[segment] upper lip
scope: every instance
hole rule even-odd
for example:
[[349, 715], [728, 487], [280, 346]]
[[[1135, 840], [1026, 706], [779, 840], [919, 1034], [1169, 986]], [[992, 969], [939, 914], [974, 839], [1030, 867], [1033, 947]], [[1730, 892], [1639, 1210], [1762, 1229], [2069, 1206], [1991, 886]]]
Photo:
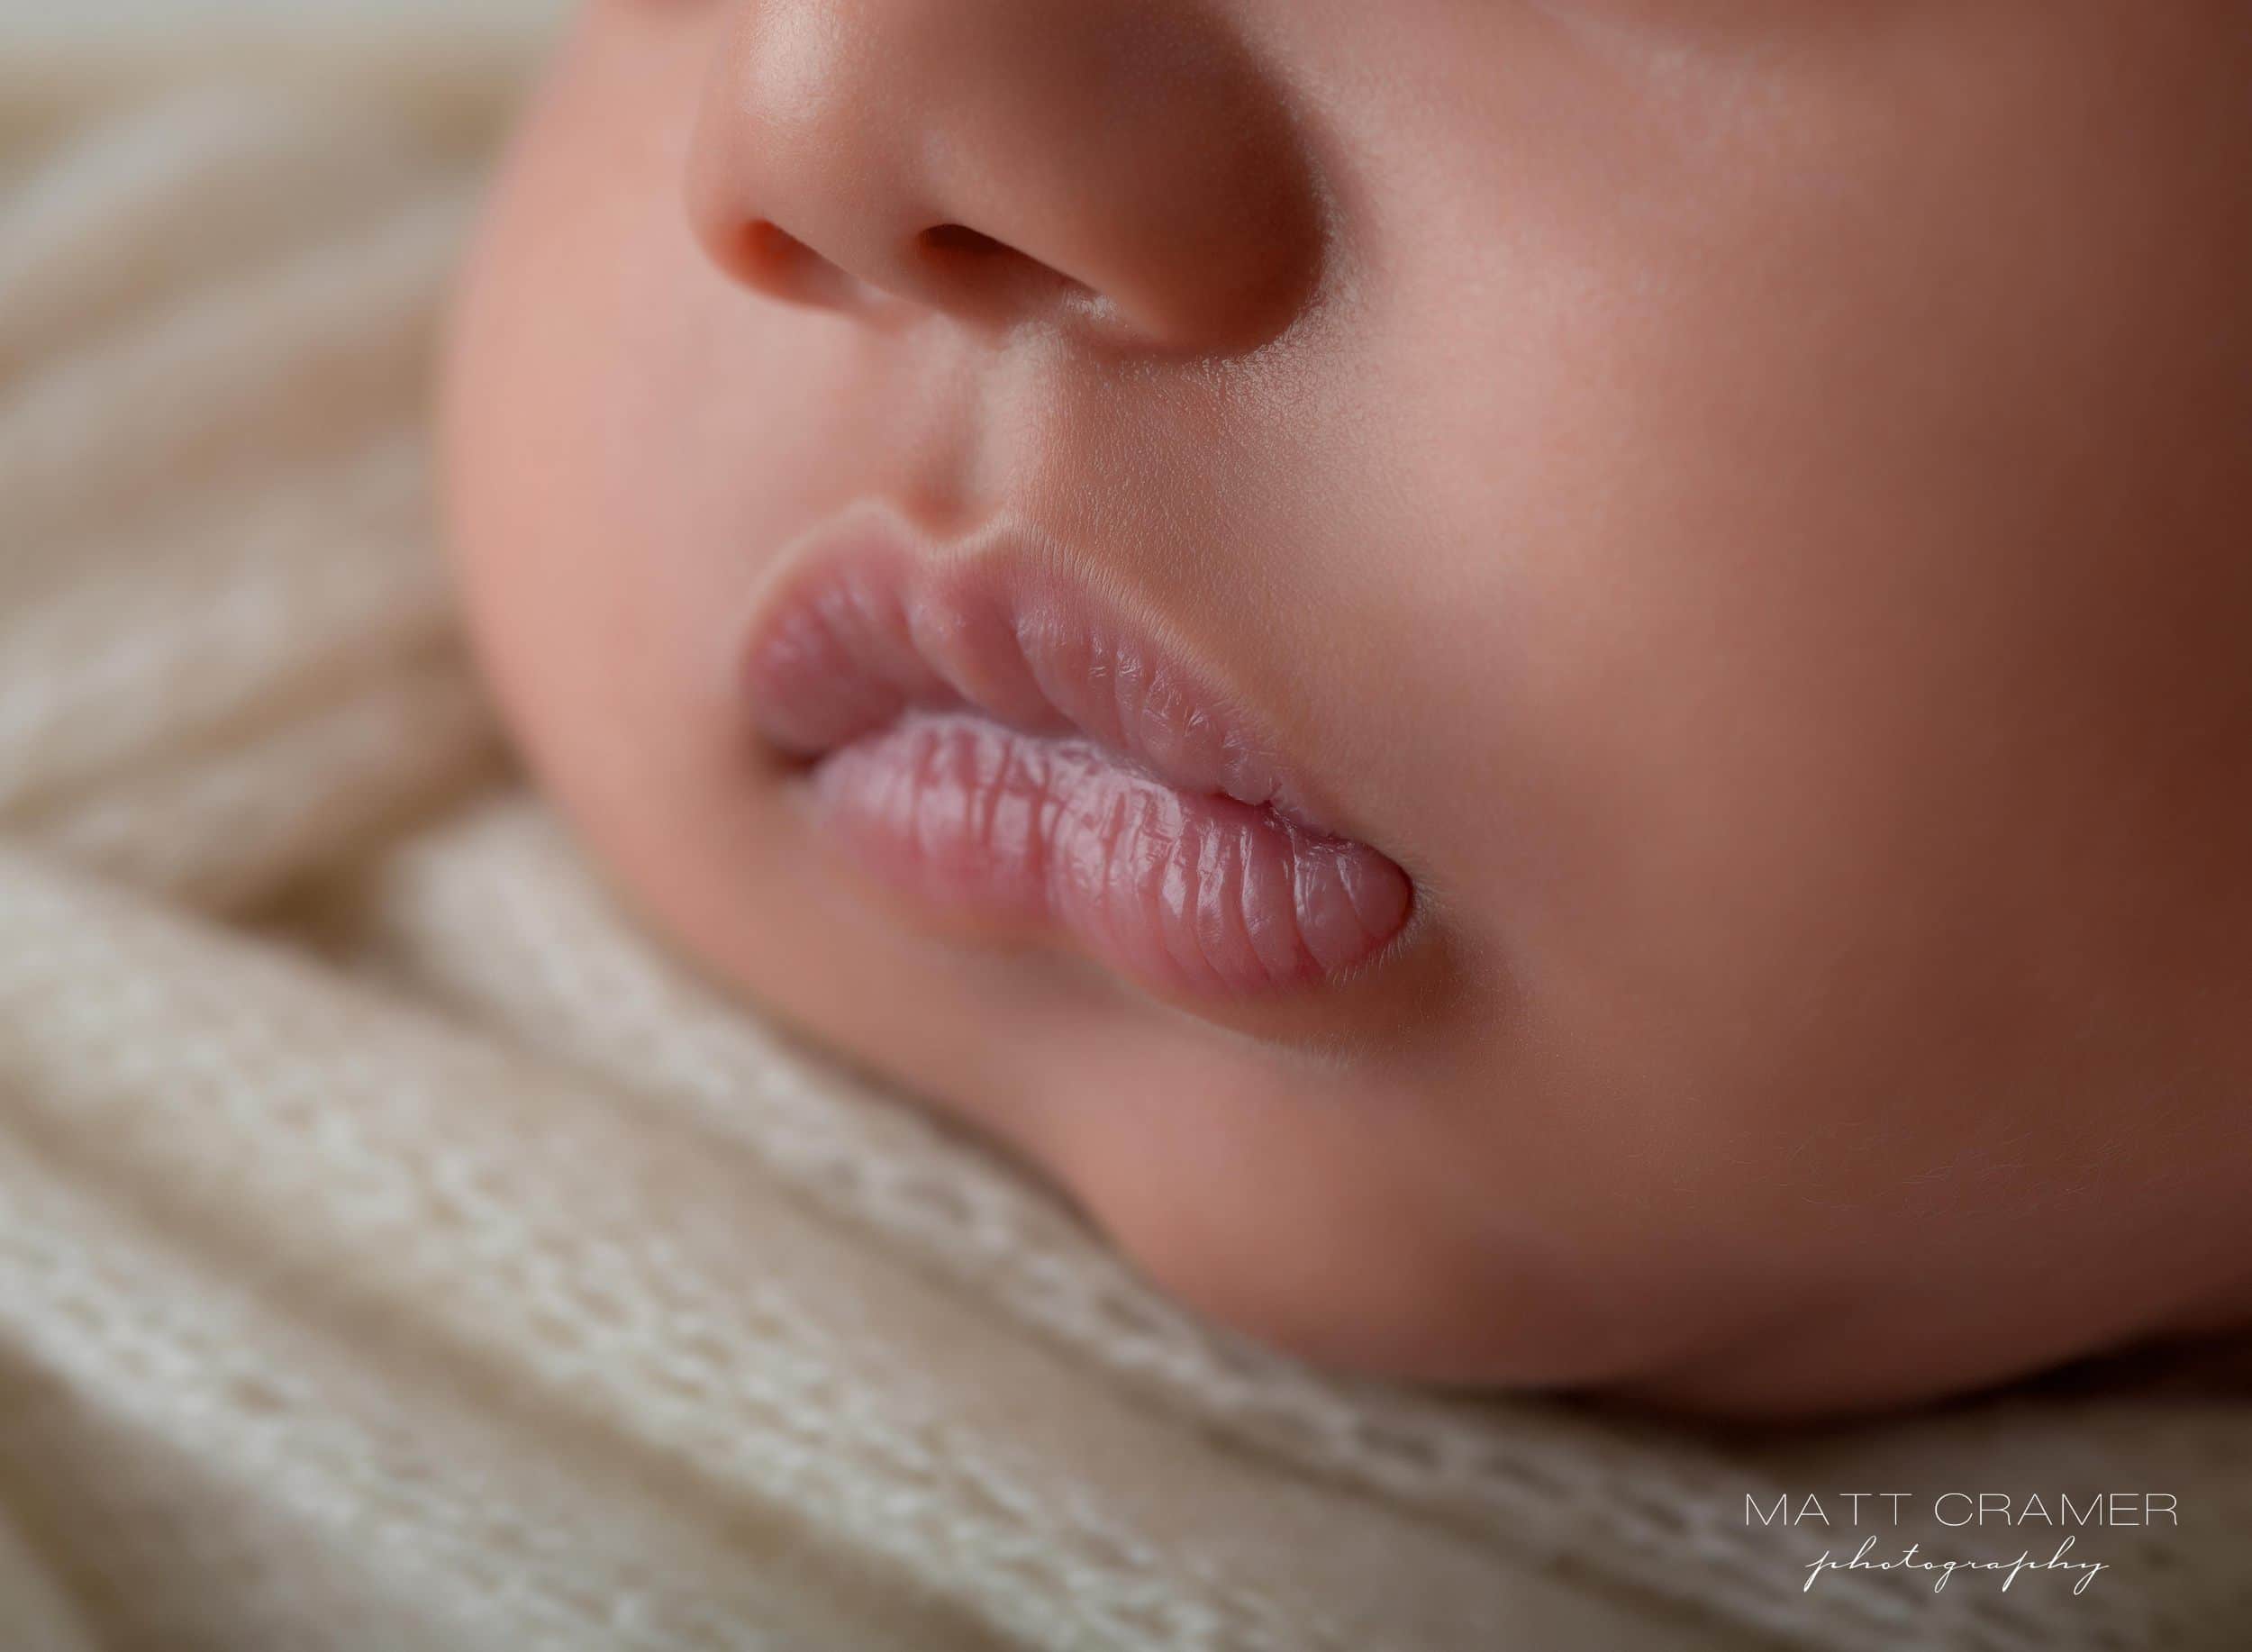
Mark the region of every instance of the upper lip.
[[963, 707], [1031, 733], [1079, 734], [1181, 790], [1221, 794], [1274, 811], [1304, 829], [1331, 834], [1305, 772], [1285, 757], [1266, 720], [1163, 632], [1163, 622], [1099, 593], [1090, 568], [1041, 537], [1003, 523], [953, 546], [933, 546], [890, 509], [861, 507], [826, 523], [788, 554], [757, 607], [741, 672], [755, 726], [772, 749], [809, 760], [881, 730], [913, 708]]

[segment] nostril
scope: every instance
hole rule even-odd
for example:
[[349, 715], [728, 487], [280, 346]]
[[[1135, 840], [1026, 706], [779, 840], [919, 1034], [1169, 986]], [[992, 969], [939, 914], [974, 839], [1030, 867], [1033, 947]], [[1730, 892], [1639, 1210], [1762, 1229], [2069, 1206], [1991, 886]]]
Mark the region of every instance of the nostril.
[[795, 302], [828, 307], [846, 307], [859, 302], [864, 295], [860, 285], [850, 274], [769, 219], [751, 219], [734, 226], [720, 252], [722, 264], [740, 279], [771, 295]]
[[1016, 307], [1044, 289], [1051, 297], [1084, 298], [1093, 294], [1085, 283], [992, 236], [959, 222], [945, 222], [925, 229], [916, 238], [916, 250], [925, 274], [956, 307], [991, 310]]
[[962, 224], [949, 222], [933, 226], [922, 231], [919, 239], [927, 250], [942, 257], [985, 259], [999, 255], [1011, 255], [1015, 250], [990, 236]]

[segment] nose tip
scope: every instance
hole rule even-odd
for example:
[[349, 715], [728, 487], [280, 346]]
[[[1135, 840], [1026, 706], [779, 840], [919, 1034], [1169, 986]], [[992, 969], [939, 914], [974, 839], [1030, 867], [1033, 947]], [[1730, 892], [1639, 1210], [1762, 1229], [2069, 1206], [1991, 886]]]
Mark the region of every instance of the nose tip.
[[1324, 238], [1315, 178], [1280, 86], [1221, 22], [1186, 0], [766, 0], [744, 6], [729, 31], [705, 87], [687, 182], [692, 224], [712, 259], [743, 286], [793, 302], [852, 310], [904, 302], [996, 329], [1032, 321], [1100, 327], [1156, 349], [1211, 352], [1251, 348], [1281, 331], [1305, 304], [1319, 271]]

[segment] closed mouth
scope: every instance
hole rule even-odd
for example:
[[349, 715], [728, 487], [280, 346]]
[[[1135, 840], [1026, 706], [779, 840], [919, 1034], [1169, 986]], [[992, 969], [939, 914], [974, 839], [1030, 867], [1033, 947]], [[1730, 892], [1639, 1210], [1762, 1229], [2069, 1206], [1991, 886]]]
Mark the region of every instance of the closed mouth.
[[826, 837], [886, 888], [940, 923], [1070, 942], [1096, 961], [1167, 998], [1226, 998], [1312, 989], [1364, 967], [1405, 927], [1414, 902], [1409, 877], [1381, 851], [1324, 826], [1308, 803], [1308, 785], [1255, 716], [1056, 565], [997, 540], [958, 551], [933, 551], [889, 513], [853, 512], [806, 544], [760, 606], [744, 657], [743, 683], [759, 738], [795, 772]]

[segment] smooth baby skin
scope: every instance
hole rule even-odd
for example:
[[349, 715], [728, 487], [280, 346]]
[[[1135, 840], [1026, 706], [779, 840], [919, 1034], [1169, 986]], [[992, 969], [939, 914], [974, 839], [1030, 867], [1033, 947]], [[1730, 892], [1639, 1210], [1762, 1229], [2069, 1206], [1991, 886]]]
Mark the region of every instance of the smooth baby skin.
[[[601, 0], [560, 57], [500, 184], [457, 322], [447, 418], [453, 532], [478, 646], [531, 764], [648, 921], [743, 994], [1008, 1144], [1056, 1178], [1161, 1283], [1220, 1319], [1329, 1363], [1455, 1383], [1593, 1385], [1717, 1411], [1803, 1413], [1901, 1402], [2002, 1379], [2117, 1342], [2242, 1324], [2252, 1303], [2252, 3], [2086, 0]], [[837, 670], [771, 669], [800, 595], [864, 554], [897, 561]], [[1366, 911], [1326, 894], [1327, 957], [1245, 915], [1298, 911], [1272, 870], [1297, 832], [1382, 884]], [[1023, 871], [1069, 830], [1093, 882]], [[1091, 643], [1030, 679], [1046, 623]]]

